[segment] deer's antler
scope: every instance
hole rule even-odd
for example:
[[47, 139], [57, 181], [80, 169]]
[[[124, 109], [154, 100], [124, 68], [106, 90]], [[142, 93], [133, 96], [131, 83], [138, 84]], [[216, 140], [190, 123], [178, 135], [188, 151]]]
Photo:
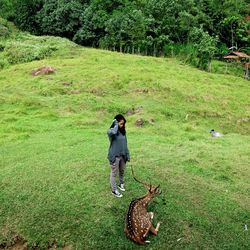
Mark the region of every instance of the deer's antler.
[[151, 190], [152, 186], [150, 183], [150, 185], [137, 179], [135, 176], [133, 168], [133, 165], [131, 165], [131, 169], [133, 177], [135, 180], [136, 181], [144, 185], [145, 187], [146, 188], [150, 190]]

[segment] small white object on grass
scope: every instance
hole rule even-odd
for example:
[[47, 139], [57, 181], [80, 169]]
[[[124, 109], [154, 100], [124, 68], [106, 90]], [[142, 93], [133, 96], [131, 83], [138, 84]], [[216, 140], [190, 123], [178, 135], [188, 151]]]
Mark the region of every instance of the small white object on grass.
[[249, 230], [248, 229], [247, 225], [245, 223], [245, 231]]
[[178, 240], [177, 238], [177, 242], [178, 242], [183, 238], [179, 238]]
[[214, 137], [222, 137], [223, 135], [224, 134], [220, 134], [222, 133], [215, 131], [213, 128], [210, 132], [211, 136]]

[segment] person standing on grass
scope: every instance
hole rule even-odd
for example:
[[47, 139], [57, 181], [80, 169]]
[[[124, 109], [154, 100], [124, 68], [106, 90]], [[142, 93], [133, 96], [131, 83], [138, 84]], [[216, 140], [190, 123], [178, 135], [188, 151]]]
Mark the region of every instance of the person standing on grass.
[[108, 159], [110, 163], [111, 169], [110, 177], [110, 181], [112, 192], [113, 195], [120, 198], [123, 195], [118, 191], [117, 187], [116, 180], [117, 173], [119, 172], [119, 183], [118, 187], [121, 191], [125, 191], [124, 182], [124, 173], [127, 161], [130, 161], [130, 156], [128, 147], [127, 142], [125, 124], [126, 124], [126, 120], [123, 115], [119, 114], [115, 116], [111, 126], [108, 130], [107, 133], [110, 141], [110, 145], [108, 153]]

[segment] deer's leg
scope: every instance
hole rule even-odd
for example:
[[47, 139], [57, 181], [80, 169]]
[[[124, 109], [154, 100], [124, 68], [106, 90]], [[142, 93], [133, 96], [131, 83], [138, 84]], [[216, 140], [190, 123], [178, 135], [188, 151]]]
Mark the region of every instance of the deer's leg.
[[153, 212], [149, 212], [149, 213], [151, 220], [153, 220], [154, 214]]
[[152, 234], [157, 235], [160, 225], [160, 221], [158, 224], [157, 222], [157, 226], [155, 229], [153, 225], [150, 227], [150, 231]]

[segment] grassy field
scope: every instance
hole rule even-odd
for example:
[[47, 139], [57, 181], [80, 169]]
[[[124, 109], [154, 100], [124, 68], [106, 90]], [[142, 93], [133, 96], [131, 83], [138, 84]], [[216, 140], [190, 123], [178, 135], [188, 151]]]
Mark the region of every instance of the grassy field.
[[[144, 249], [250, 249], [250, 175], [249, 142], [250, 92], [249, 81], [236, 77], [207, 73], [185, 65], [174, 59], [145, 57], [71, 46], [59, 48], [47, 59], [8, 66], [0, 71], [0, 248], [10, 248], [19, 237], [31, 249], [140, 249], [137, 245], [127, 239], [123, 232], [125, 215], [130, 202], [134, 198], [144, 195], [146, 190], [132, 179], [131, 165], [133, 165], [138, 179], [157, 185], [161, 184], [162, 194], [150, 204], [149, 210], [155, 212], [154, 224], [162, 222], [158, 236], [149, 236], [150, 243]], [[109, 165], [106, 157], [109, 144], [106, 133], [116, 113], [123, 113], [127, 119], [127, 133], [131, 159], [126, 171], [126, 191], [122, 199], [117, 199], [111, 195], [109, 183]], [[32, 69], [49, 64], [57, 70], [54, 75], [31, 76]], [[209, 132], [212, 128], [225, 134], [222, 138], [211, 138]], [[135, 124], [138, 119], [143, 119], [143, 125], [139, 127]], [[1, 55], [7, 60], [7, 55]], [[4, 45], [9, 42], [4, 40]]]

